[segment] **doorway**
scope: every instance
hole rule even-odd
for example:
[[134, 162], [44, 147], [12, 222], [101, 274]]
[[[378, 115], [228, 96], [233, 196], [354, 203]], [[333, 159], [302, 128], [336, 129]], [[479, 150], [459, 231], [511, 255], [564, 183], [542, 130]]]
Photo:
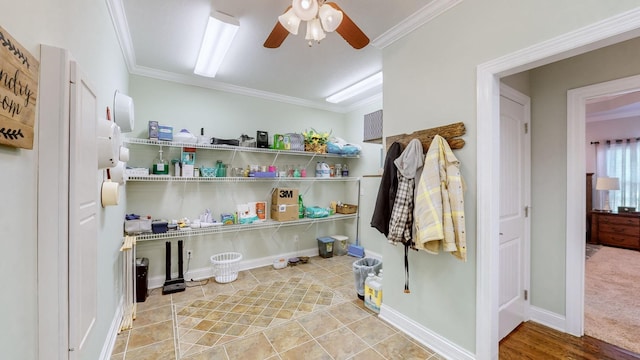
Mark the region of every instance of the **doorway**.
[[[478, 222], [477, 235], [478, 246], [477, 251], [476, 346], [476, 358], [496, 359], [498, 355], [498, 294], [499, 284], [497, 260], [499, 256], [499, 183], [494, 180], [499, 178], [499, 78], [510, 75], [639, 36], [640, 30], [640, 7], [572, 32], [485, 63], [477, 67], [477, 148], [478, 164], [483, 163], [483, 172], [478, 172], [477, 187]], [[567, 225], [566, 291], [565, 318], [558, 320], [566, 332], [578, 336], [582, 335], [582, 325], [583, 303], [576, 303], [575, 295], [583, 292], [583, 282], [569, 280], [569, 272], [584, 271], [584, 245], [580, 246], [581, 251], [575, 251], [575, 241], [584, 241], [585, 216], [570, 210], [573, 206], [567, 209]], [[584, 161], [573, 161], [567, 163], [567, 202], [582, 210], [585, 206]], [[583, 122], [580, 142], [576, 143], [572, 129], [568, 129], [567, 149], [572, 155], [584, 141], [584, 126]], [[582, 146], [582, 155], [584, 160], [584, 146]]]
[[[640, 75], [636, 75], [571, 90], [567, 94], [568, 111], [567, 115], [568, 133], [568, 141], [575, 146], [568, 148], [568, 159], [572, 159], [574, 164], [580, 162], [583, 166], [581, 179], [584, 179], [586, 163], [586, 109], [588, 101], [601, 97], [632, 92], [640, 88]], [[567, 269], [567, 284], [576, 283], [582, 284], [582, 288], [572, 287], [570, 293], [567, 285], [567, 303], [580, 304], [580, 314], [570, 314], [578, 319], [571, 319], [579, 328], [581, 336], [584, 332], [584, 314], [585, 292], [584, 288], [585, 270], [584, 241], [579, 240], [577, 236], [567, 238], [567, 264], [571, 258], [571, 262], [581, 262], [581, 266]], [[567, 222], [567, 231], [572, 228], [577, 231], [584, 228], [585, 208], [569, 202], [567, 208], [568, 219], [573, 219], [577, 216], [583, 219], [582, 225], [576, 222]], [[577, 254], [571, 254], [570, 249], [583, 249], [580, 260], [576, 258]], [[582, 194], [572, 193], [571, 196], [584, 198], [584, 191]], [[569, 310], [567, 310], [567, 321], [569, 321]]]

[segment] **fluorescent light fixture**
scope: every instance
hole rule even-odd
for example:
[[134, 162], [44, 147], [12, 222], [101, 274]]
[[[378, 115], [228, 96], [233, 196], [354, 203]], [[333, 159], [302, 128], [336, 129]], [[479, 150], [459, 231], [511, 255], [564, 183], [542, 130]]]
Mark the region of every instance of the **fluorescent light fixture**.
[[239, 24], [238, 20], [228, 15], [218, 12], [213, 12], [209, 18], [199, 54], [194, 70], [195, 74], [207, 77], [215, 77], [218, 70], [237, 32], [239, 28]]
[[373, 88], [377, 87], [383, 83], [383, 72], [379, 72], [363, 80], [328, 97], [326, 99], [327, 102], [335, 103], [339, 103]]

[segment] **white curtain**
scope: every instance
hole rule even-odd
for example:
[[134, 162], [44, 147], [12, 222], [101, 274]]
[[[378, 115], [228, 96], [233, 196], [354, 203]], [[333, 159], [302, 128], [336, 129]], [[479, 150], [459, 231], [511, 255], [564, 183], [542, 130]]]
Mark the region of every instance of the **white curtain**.
[[[621, 140], [601, 141], [597, 148], [597, 177], [617, 177], [620, 181], [620, 191], [614, 190], [609, 191], [609, 200], [611, 209], [616, 211], [618, 206], [635, 207], [637, 211], [640, 211], [640, 201], [639, 197], [640, 191], [640, 142], [636, 139]], [[597, 191], [596, 198], [598, 205], [596, 208], [602, 209], [604, 205], [604, 196], [603, 191]]]

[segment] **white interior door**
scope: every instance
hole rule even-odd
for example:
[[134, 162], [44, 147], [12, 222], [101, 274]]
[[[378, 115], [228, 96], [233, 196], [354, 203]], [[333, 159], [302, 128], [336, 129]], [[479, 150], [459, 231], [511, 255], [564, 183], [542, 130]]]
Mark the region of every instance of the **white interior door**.
[[530, 109], [529, 98], [504, 85], [501, 89], [500, 104], [500, 151], [501, 155], [500, 170], [500, 235], [499, 258], [499, 338], [501, 339], [528, 318], [528, 298], [527, 294], [529, 282], [529, 233], [530, 165], [530, 133], [529, 129]]
[[97, 312], [97, 272], [96, 268], [97, 256], [98, 213], [97, 162], [96, 133], [97, 115], [97, 102], [96, 95], [75, 63], [71, 60], [70, 79], [70, 131], [69, 162], [69, 339], [70, 359], [86, 358], [82, 354], [85, 341], [90, 333], [96, 320]]

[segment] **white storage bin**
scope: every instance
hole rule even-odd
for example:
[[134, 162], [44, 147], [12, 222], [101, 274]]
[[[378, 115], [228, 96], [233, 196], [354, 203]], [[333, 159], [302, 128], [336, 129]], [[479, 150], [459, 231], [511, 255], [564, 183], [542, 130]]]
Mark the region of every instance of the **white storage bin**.
[[334, 239], [334, 255], [338, 256], [345, 255], [347, 254], [348, 246], [348, 237], [344, 235], [333, 235], [330, 237]]

